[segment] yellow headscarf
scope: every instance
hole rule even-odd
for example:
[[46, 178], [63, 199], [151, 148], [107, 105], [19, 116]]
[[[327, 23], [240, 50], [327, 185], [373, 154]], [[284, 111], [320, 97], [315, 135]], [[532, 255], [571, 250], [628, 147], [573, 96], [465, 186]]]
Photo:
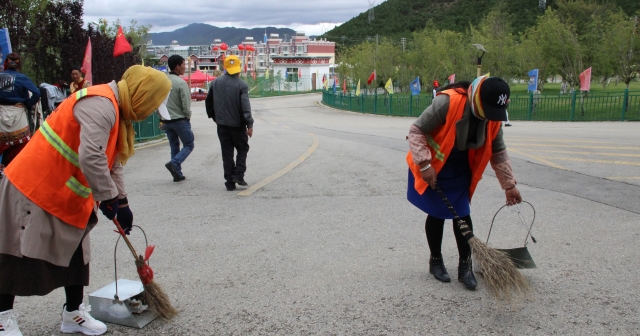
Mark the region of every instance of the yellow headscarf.
[[154, 112], [162, 103], [168, 95], [171, 89], [171, 82], [165, 74], [157, 70], [139, 65], [134, 65], [125, 72], [122, 78], [118, 83], [120, 110], [120, 121], [118, 143], [117, 143], [119, 151], [118, 161], [124, 165], [130, 157], [134, 155], [134, 145], [133, 147], [135, 133], [133, 129], [132, 121], [142, 121]]

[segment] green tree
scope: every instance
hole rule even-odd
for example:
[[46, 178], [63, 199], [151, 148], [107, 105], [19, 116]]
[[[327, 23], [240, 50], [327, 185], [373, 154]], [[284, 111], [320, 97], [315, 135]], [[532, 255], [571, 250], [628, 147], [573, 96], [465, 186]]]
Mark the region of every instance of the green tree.
[[503, 13], [503, 7], [497, 7], [484, 18], [477, 27], [471, 27], [471, 39], [473, 43], [478, 43], [484, 46], [488, 51], [483, 58], [483, 72], [490, 72], [494, 76], [502, 77], [506, 79], [522, 76], [515, 65], [515, 51], [516, 41], [514, 35], [511, 33], [512, 29], [510, 24]]
[[638, 16], [630, 18], [621, 13], [611, 16], [610, 27], [605, 33], [602, 40], [604, 49], [610, 51], [607, 55], [610, 60], [615, 72], [625, 84], [628, 90], [631, 81], [637, 78], [640, 72], [640, 25], [639, 21], [640, 11]]

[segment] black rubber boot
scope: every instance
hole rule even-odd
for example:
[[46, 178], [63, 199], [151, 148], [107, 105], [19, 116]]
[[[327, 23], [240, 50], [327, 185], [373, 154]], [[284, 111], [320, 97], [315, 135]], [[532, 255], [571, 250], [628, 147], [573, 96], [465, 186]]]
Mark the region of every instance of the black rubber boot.
[[444, 265], [444, 263], [442, 257], [436, 258], [431, 257], [429, 261], [429, 272], [434, 275], [434, 277], [438, 280], [442, 282], [450, 282], [451, 280], [449, 275]]
[[463, 283], [466, 289], [475, 290], [477, 286], [477, 281], [473, 273], [472, 265], [471, 260], [460, 260], [458, 270], [458, 281]]

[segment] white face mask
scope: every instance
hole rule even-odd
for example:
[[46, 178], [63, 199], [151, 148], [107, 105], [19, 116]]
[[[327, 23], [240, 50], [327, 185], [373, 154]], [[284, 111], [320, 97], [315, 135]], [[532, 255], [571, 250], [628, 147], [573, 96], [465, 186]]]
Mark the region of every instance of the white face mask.
[[168, 110], [166, 106], [170, 93], [169, 91], [169, 93], [162, 103], [158, 108], [158, 111], [163, 120], [171, 120]]

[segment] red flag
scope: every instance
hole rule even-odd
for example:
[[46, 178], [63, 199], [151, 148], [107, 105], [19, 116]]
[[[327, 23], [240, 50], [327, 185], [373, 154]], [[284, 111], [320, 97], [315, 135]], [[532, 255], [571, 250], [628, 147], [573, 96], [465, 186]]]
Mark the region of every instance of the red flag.
[[256, 79], [256, 75], [255, 71], [251, 71], [253, 72], [251, 74], [253, 79], [255, 80]]
[[590, 91], [591, 73], [591, 67], [584, 71], [579, 75], [580, 83], [580, 91]]
[[128, 41], [127, 41], [122, 28], [120, 25], [116, 36], [114, 49], [113, 56], [116, 57], [121, 55], [127, 52], [131, 52], [132, 48]]
[[89, 83], [93, 84], [92, 77], [92, 48], [90, 38], [89, 39], [86, 48], [81, 70], [85, 75], [84, 78]]
[[247, 62], [245, 62], [244, 67], [244, 72], [247, 73]]
[[376, 74], [375, 69], [370, 76], [367, 81], [367, 84], [370, 85], [376, 78]]
[[343, 92], [345, 95], [347, 91], [346, 80], [345, 78], [343, 81]]
[[301, 69], [299, 69], [298, 73], [298, 77], [301, 78], [302, 76]]
[[322, 79], [322, 83], [324, 83], [326, 80], [326, 75], [327, 74], [323, 75]]

